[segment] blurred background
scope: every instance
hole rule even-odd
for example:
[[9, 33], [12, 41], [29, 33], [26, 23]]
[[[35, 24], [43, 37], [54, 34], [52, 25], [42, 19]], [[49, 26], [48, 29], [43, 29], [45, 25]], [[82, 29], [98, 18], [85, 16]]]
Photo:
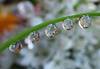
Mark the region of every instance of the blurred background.
[[[100, 69], [100, 26], [100, 17], [91, 17], [92, 19], [92, 23], [91, 27], [90, 27], [84, 31], [78, 26], [78, 21], [76, 20], [74, 20], [74, 28], [70, 31], [63, 31], [63, 32], [58, 34], [55, 39], [49, 40], [48, 39], [44, 34], [44, 29], [39, 30], [41, 38], [40, 37], [40, 42], [38, 45], [33, 43], [32, 46], [34, 46], [31, 50], [28, 48], [23, 48], [17, 55], [11, 52], [7, 49], [1, 54], [0, 55], [0, 69]], [[44, 21], [59, 17], [71, 15], [80, 13], [100, 11], [100, 0], [0, 0], [0, 43], [1, 43], [13, 36], [19, 33], [25, 29], [26, 28], [32, 27], [41, 23]], [[61, 29], [63, 28], [59, 25], [62, 23], [58, 23], [57, 26], [60, 30]], [[27, 40], [27, 46], [30, 46], [31, 42], [30, 44]]]

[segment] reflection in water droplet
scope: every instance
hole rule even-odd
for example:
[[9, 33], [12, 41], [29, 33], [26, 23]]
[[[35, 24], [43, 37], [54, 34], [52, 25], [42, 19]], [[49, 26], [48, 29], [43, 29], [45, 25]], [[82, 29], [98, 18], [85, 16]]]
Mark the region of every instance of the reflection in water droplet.
[[39, 42], [40, 38], [40, 36], [39, 32], [32, 32], [30, 37], [32, 42], [32, 43], [37, 42]]
[[58, 28], [55, 26], [57, 25], [51, 24], [49, 25], [48, 25], [45, 31], [45, 35], [49, 38], [51, 39], [55, 37], [55, 36], [58, 32]]
[[89, 16], [85, 16], [85, 15], [81, 17], [79, 21], [79, 25], [82, 29], [87, 28], [91, 25], [91, 18]]
[[62, 24], [63, 29], [66, 30], [71, 30], [73, 27], [73, 23], [71, 19], [68, 19], [64, 20], [64, 22]]
[[21, 49], [25, 47], [26, 46], [22, 44], [24, 43], [18, 42], [15, 44], [13, 44], [9, 46], [9, 50], [14, 53], [19, 53]]

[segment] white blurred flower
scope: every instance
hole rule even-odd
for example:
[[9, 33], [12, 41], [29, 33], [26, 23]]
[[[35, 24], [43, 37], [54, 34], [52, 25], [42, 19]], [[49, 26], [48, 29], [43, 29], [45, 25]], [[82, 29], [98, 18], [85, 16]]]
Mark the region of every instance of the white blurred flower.
[[88, 4], [81, 4], [79, 8], [78, 7], [78, 12], [89, 12], [95, 10], [96, 10], [96, 6], [94, 4], [90, 3]]
[[28, 22], [30, 25], [31, 26], [35, 26], [42, 23], [43, 21], [43, 19], [39, 17], [31, 17], [28, 21]]
[[96, 69], [100, 69], [100, 49], [96, 51], [92, 56], [92, 61], [91, 62], [95, 68]]
[[20, 15], [26, 18], [30, 18], [31, 16], [35, 16], [34, 12], [35, 14], [34, 9], [34, 7], [31, 2], [27, 1], [22, 1], [24, 2], [20, 2], [17, 6], [17, 9]]

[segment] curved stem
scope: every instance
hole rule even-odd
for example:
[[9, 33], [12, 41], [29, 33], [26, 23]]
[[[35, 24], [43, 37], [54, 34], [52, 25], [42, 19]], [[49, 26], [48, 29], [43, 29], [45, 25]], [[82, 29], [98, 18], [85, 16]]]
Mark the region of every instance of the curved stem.
[[28, 28], [26, 29], [22, 32], [11, 38], [4, 42], [5, 43], [0, 44], [0, 52], [1, 52], [7, 48], [8, 46], [9, 48], [9, 45], [17, 42], [24, 39], [26, 37], [32, 32], [39, 30], [45, 27], [50, 24], [52, 24], [59, 23], [59, 22], [64, 20], [68, 18], [70, 18], [71, 19], [80, 17], [84, 15], [95, 16], [100, 16], [100, 12], [90, 12], [88, 13], [82, 13], [70, 16], [60, 17], [62, 18], [57, 18], [50, 20], [44, 22], [31, 28]]

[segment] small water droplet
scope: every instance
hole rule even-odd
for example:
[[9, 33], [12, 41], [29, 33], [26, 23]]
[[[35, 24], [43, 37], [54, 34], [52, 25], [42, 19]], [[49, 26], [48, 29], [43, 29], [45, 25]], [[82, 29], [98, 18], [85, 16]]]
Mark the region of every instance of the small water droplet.
[[40, 36], [39, 32], [32, 32], [31, 34], [31, 38], [30, 36], [32, 43], [37, 42], [39, 42], [40, 38]]
[[21, 49], [25, 47], [23, 44], [24, 43], [18, 42], [17, 43], [10, 45], [9, 48], [10, 51], [15, 53], [19, 53]]
[[64, 22], [62, 24], [63, 29], [66, 30], [71, 30], [73, 27], [73, 23], [71, 19], [68, 19], [64, 20]]
[[58, 28], [55, 26], [57, 25], [51, 24], [49, 25], [48, 25], [45, 31], [45, 35], [49, 38], [51, 39], [55, 37], [55, 36], [58, 32]]
[[85, 15], [81, 17], [79, 21], [79, 25], [82, 29], [87, 28], [91, 25], [91, 18], [89, 16], [85, 16]]

